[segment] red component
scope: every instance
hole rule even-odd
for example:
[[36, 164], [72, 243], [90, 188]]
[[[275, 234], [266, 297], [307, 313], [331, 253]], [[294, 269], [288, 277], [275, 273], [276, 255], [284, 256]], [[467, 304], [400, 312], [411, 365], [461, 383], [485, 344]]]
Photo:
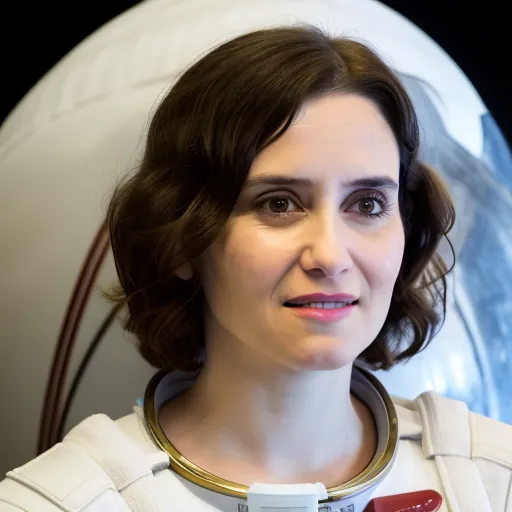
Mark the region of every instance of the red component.
[[381, 497], [376, 498], [370, 501], [363, 512], [434, 512], [438, 510], [442, 503], [442, 496], [437, 492], [433, 490], [420, 491]]

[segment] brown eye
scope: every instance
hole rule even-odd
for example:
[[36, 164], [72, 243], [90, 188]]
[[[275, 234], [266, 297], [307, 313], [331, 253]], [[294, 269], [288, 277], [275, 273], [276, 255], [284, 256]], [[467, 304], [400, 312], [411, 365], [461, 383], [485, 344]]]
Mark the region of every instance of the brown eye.
[[368, 215], [379, 213], [379, 211], [375, 212], [374, 209], [381, 207], [379, 203], [376, 199], [369, 197], [361, 199], [358, 203], [358, 209], [361, 214]]
[[269, 209], [274, 213], [283, 213], [287, 211], [290, 205], [290, 201], [288, 198], [284, 197], [276, 197], [269, 200]]
[[290, 197], [284, 196], [275, 196], [268, 199], [262, 204], [262, 208], [267, 211], [274, 214], [280, 214], [292, 212], [296, 208], [294, 203]]

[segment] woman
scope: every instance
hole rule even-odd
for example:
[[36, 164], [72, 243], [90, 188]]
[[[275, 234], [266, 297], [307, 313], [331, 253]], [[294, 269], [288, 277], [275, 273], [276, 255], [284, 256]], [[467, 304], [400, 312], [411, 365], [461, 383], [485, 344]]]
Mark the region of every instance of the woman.
[[[10, 474], [0, 486], [0, 510], [192, 510], [362, 510], [373, 497], [425, 490], [434, 490], [444, 499], [443, 510], [492, 510], [504, 509], [512, 462], [503, 455], [512, 445], [510, 427], [469, 414], [462, 404], [428, 394], [414, 402], [392, 401], [382, 386], [361, 367], [386, 369], [419, 353], [436, 333], [444, 316], [446, 266], [435, 250], [454, 224], [454, 207], [439, 176], [418, 160], [418, 124], [412, 104], [399, 80], [371, 49], [355, 41], [329, 37], [313, 27], [289, 27], [252, 32], [219, 46], [188, 69], [170, 90], [153, 115], [140, 168], [116, 189], [109, 206], [108, 219], [121, 290], [110, 297], [128, 305], [127, 330], [137, 335], [142, 356], [161, 371], [149, 385], [142, 410], [115, 423], [100, 415], [85, 420], [51, 451]], [[485, 475], [501, 475], [483, 482], [473, 457], [485, 459]], [[434, 510], [432, 494], [417, 510]]]

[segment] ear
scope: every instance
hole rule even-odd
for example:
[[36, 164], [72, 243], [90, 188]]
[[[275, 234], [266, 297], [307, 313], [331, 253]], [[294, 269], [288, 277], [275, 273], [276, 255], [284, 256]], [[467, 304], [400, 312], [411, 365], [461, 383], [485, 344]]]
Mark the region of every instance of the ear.
[[177, 277], [185, 281], [190, 280], [193, 276], [193, 269], [191, 264], [189, 263], [185, 263], [177, 269], [176, 268], [175, 274]]

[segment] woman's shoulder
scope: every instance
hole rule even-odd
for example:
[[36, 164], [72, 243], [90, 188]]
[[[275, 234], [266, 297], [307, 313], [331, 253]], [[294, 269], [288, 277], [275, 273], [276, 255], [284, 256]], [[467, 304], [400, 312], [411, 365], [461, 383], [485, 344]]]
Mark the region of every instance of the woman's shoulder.
[[426, 464], [435, 464], [448, 500], [454, 500], [457, 505], [451, 508], [463, 510], [472, 510], [476, 503], [488, 503], [481, 510], [505, 511], [505, 506], [512, 498], [512, 490], [509, 484], [512, 478], [512, 426], [470, 411], [464, 402], [453, 400], [432, 392], [425, 392], [414, 400], [405, 400], [394, 397], [393, 401], [397, 412], [398, 428], [401, 444], [415, 443], [421, 449], [405, 451], [417, 453], [412, 464], [419, 464], [422, 458]]
[[482, 458], [498, 462], [512, 469], [512, 425], [507, 424], [483, 415], [472, 412], [464, 402], [448, 398], [437, 393], [429, 391], [423, 393], [413, 400], [409, 400], [394, 396], [392, 398], [397, 414], [399, 429], [401, 437], [421, 437], [422, 443], [430, 455], [437, 455], [436, 451], [456, 452], [460, 455], [468, 455], [474, 458]]
[[169, 463], [167, 456], [153, 445], [145, 436], [136, 413], [114, 421], [102, 413], [88, 417], [70, 431], [63, 440], [52, 448], [26, 464], [7, 473], [5, 480], [0, 482], [0, 512], [30, 511], [51, 512], [58, 510], [85, 510], [93, 498], [97, 506], [100, 500], [105, 510], [114, 511], [127, 511], [126, 502], [118, 491], [147, 475], [151, 475], [155, 466], [162, 467]]

